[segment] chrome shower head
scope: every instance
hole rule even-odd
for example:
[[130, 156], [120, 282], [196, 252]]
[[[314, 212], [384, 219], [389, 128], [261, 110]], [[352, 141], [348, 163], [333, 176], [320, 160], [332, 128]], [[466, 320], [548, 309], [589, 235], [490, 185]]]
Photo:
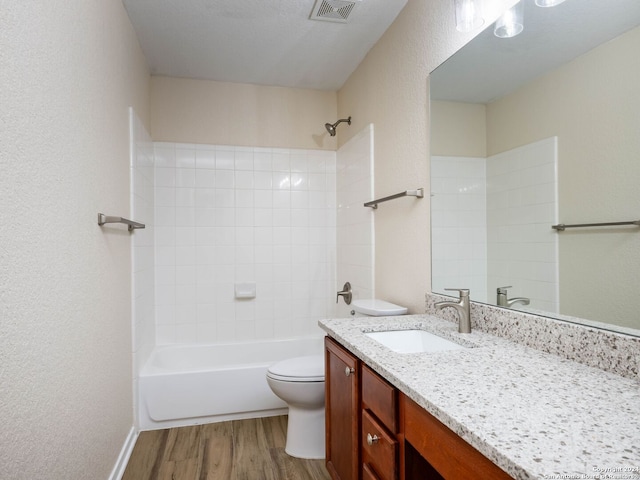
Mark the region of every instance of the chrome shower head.
[[331, 136], [335, 136], [336, 134], [336, 126], [342, 122], [347, 122], [349, 126], [350, 124], [351, 126], [351, 116], [350, 116], [346, 119], [340, 119], [336, 122], [334, 124], [326, 123], [325, 126], [326, 129], [330, 135]]

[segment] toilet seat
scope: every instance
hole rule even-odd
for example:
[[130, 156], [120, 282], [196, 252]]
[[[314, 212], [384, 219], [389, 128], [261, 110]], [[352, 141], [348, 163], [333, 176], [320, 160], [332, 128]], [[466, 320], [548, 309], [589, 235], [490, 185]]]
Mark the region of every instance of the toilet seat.
[[272, 379], [288, 382], [324, 382], [325, 378], [324, 371], [324, 355], [313, 355], [290, 358], [276, 363], [270, 366], [267, 371], [267, 376]]

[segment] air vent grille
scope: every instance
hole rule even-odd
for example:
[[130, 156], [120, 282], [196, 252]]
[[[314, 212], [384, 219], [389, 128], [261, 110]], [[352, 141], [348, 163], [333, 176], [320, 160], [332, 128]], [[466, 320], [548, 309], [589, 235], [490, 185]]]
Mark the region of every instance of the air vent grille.
[[356, 1], [336, 0], [317, 0], [310, 17], [311, 20], [331, 21], [332, 22], [346, 23], [355, 6]]

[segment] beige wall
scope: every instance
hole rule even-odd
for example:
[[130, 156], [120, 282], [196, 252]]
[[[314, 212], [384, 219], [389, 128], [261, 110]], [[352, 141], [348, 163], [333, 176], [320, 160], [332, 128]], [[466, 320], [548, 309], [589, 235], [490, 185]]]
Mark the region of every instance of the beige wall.
[[[636, 51], [640, 43], [640, 27], [613, 40], [487, 107], [488, 151], [490, 155], [554, 135], [558, 135], [559, 218], [562, 223], [583, 223], [636, 220], [640, 211], [640, 198], [638, 194], [640, 135], [638, 83], [640, 78], [640, 59]], [[594, 232], [572, 230], [560, 233], [560, 313], [604, 321], [619, 318], [622, 325], [640, 328], [634, 302], [608, 302], [601, 298], [633, 298], [636, 294], [640, 253], [640, 235], [626, 229], [619, 232], [608, 229]]]
[[[412, 312], [424, 312], [424, 293], [431, 290], [429, 188], [429, 151], [428, 74], [477, 33], [461, 34], [455, 30], [454, 2], [440, 1], [409, 0], [397, 19], [365, 58], [338, 93], [338, 112], [340, 117], [353, 115], [353, 125], [340, 131], [338, 136], [340, 146], [370, 122], [375, 125], [375, 196], [385, 196], [409, 189], [425, 187], [425, 199], [405, 198], [381, 204], [375, 214], [375, 285], [377, 297], [408, 306]], [[513, 4], [516, 0], [501, 0], [490, 5], [485, 16], [488, 22], [506, 5]]]
[[486, 123], [486, 106], [482, 104], [477, 104], [443, 101], [432, 101], [430, 105], [431, 125], [431, 155], [438, 156], [486, 157], [486, 144], [487, 140]]
[[126, 216], [129, 211], [128, 105], [133, 105], [143, 120], [148, 118], [148, 71], [121, 0], [59, 0], [53, 1], [1, 2], [0, 29], [0, 193], [0, 333], [0, 453], [1, 477], [15, 479], [107, 479], [132, 425], [130, 238], [125, 229], [102, 229], [97, 226], [97, 212]]
[[324, 123], [334, 123], [337, 119], [337, 97], [335, 92], [242, 84], [157, 76], [153, 76], [151, 82], [151, 136], [155, 141], [246, 146], [336, 150], [336, 139], [328, 134], [324, 127]]

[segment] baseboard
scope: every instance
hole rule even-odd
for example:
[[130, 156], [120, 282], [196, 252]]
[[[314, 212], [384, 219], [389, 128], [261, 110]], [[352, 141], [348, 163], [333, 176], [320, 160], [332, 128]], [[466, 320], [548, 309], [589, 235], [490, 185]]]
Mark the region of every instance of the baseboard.
[[123, 477], [127, 464], [137, 440], [138, 436], [136, 429], [132, 426], [119, 455], [119, 456], [108, 480], [119, 480]]

